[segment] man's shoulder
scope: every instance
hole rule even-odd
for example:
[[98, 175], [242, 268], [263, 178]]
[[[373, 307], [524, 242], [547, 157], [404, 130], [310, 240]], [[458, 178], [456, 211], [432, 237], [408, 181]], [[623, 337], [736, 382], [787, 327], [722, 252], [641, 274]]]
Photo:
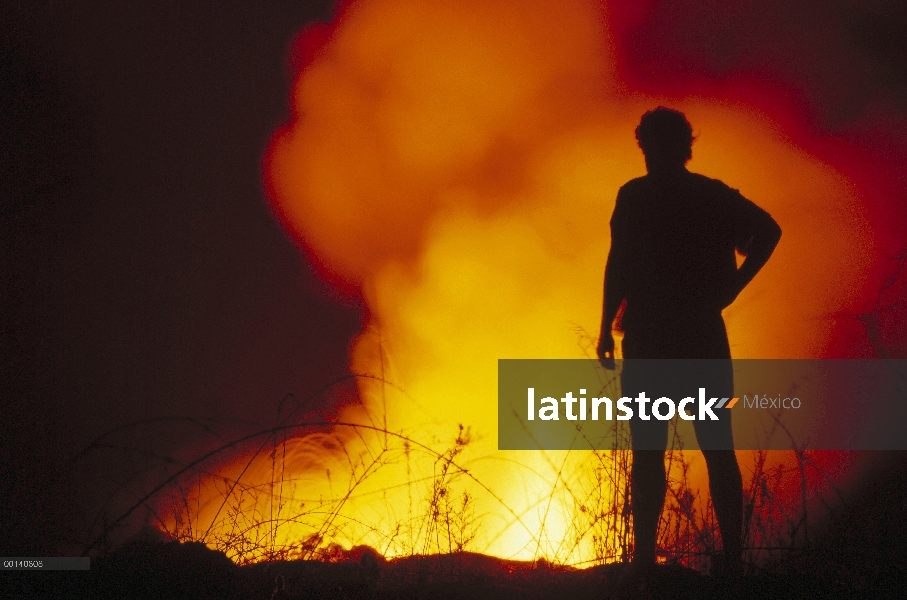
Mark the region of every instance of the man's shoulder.
[[648, 188], [647, 176], [642, 176], [630, 180], [620, 187], [618, 194], [620, 196], [630, 196], [638, 194], [644, 191]]
[[[698, 173], [687, 172], [678, 180], [670, 180], [669, 185], [676, 191], [683, 193], [690, 194], [694, 197], [709, 198], [720, 201], [735, 202], [744, 198], [738, 189], [731, 187], [719, 179], [714, 179]], [[651, 176], [647, 175], [628, 180], [619, 190], [617, 199], [632, 202], [633, 200], [650, 196], [663, 186], [663, 182], [652, 180]]]
[[701, 174], [690, 172], [690, 182], [699, 187], [703, 190], [719, 196], [736, 197], [741, 196], [739, 190], [730, 186], [718, 179], [711, 178]]

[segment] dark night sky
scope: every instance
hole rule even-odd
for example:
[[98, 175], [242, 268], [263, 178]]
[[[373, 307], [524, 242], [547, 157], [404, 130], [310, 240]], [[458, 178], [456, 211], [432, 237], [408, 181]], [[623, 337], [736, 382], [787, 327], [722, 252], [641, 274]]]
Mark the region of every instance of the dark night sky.
[[[273, 218], [263, 196], [259, 162], [272, 132], [288, 118], [288, 44], [307, 21], [330, 18], [330, 1], [316, 0], [255, 3], [168, 0], [136, 4], [100, 0], [60, 3], [6, 2], [2, 12], [0, 83], [3, 282], [2, 341], [2, 496], [15, 498], [2, 506], [0, 540], [24, 518], [39, 532], [21, 550], [46, 547], [75, 506], [56, 501], [68, 486], [84, 487], [85, 479], [51, 479], [55, 466], [109, 428], [141, 419], [173, 415], [268, 422], [286, 392], [304, 396], [345, 372], [347, 349], [360, 324], [360, 310], [327, 292]], [[745, 71], [792, 88], [811, 129], [855, 139], [892, 160], [907, 156], [907, 13], [900, 2], [808, 2], [741, 3], [739, 8], [715, 10], [722, 2], [654, 2], [654, 13], [620, 10], [622, 31], [617, 37], [623, 72], [643, 91], [664, 91], [699, 80], [705, 86]], [[174, 450], [186, 445], [184, 432], [153, 428], [155, 448]], [[864, 137], [866, 123], [880, 120], [889, 134]], [[907, 180], [903, 169], [895, 174], [898, 186]]]
[[[170, 1], [141, 4], [93, 1], [74, 3], [22, 3], [3, 9], [2, 65], [3, 373], [3, 465], [5, 491], [27, 505], [36, 480], [112, 426], [160, 416], [215, 417], [219, 420], [273, 421], [278, 401], [290, 391], [302, 397], [345, 372], [347, 348], [360, 323], [357, 308], [339, 304], [325, 291], [270, 213], [262, 192], [260, 161], [272, 131], [288, 117], [288, 45], [305, 22], [331, 16], [329, 2], [218, 3]], [[146, 427], [156, 449], [180, 448], [185, 431]], [[34, 511], [61, 511], [65, 508], [39, 494], [48, 506]], [[3, 524], [15, 524], [19, 517], [6, 513]], [[51, 497], [65, 488], [56, 482]]]

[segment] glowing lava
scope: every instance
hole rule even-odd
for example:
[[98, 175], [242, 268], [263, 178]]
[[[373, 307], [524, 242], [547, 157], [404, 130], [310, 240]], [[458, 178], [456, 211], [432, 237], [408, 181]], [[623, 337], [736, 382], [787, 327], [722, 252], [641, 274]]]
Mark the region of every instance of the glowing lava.
[[[829, 315], [849, 308], [860, 292], [873, 249], [857, 192], [843, 175], [791, 144], [780, 125], [746, 105], [691, 96], [681, 102], [632, 94], [615, 78], [609, 33], [598, 3], [590, 1], [363, 0], [344, 6], [334, 25], [302, 33], [303, 63], [293, 90], [294, 119], [275, 134], [265, 167], [274, 208], [328, 281], [343, 289], [360, 289], [372, 319], [352, 348], [351, 371], [384, 379], [360, 379], [362, 405], [351, 404], [339, 420], [383, 428], [435, 449], [442, 458], [376, 431], [338, 427], [332, 435], [287, 441], [281, 475], [300, 478], [294, 492], [300, 518], [281, 522], [281, 538], [368, 544], [389, 555], [457, 548], [451, 523], [459, 523], [471, 549], [509, 558], [547, 558], [574, 563], [596, 559], [595, 529], [582, 519], [601, 484], [589, 479], [589, 454], [554, 452], [501, 452], [496, 449], [496, 371], [498, 358], [591, 357], [600, 318], [603, 268], [609, 245], [608, 223], [618, 187], [645, 170], [633, 133], [642, 112], [663, 103], [685, 111], [698, 136], [690, 169], [725, 181], [768, 210], [784, 228], [784, 239], [770, 263], [725, 315], [735, 357], [821, 357], [830, 331]], [[260, 486], [273, 477], [271, 457], [221, 473]], [[702, 482], [701, 459], [693, 456], [693, 481]], [[455, 442], [459, 423], [469, 428], [470, 438]], [[303, 506], [330, 506], [320, 517]], [[216, 500], [199, 517], [213, 519]], [[740, 454], [745, 475], [753, 458]]]

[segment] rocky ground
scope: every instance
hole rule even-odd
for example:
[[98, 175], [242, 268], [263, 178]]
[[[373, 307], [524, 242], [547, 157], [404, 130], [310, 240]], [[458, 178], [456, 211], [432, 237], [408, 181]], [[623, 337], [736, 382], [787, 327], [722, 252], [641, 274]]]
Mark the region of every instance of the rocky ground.
[[748, 576], [737, 582], [713, 578], [678, 565], [662, 565], [643, 577], [630, 577], [626, 564], [614, 564], [582, 569], [560, 567], [546, 563], [508, 561], [473, 553], [405, 558], [388, 561], [368, 548], [355, 549], [340, 562], [280, 561], [237, 567], [223, 554], [196, 543], [136, 541], [107, 556], [94, 560], [88, 572], [4, 572], [5, 598], [192, 599], [268, 600], [465, 599], [513, 600], [622, 599], [797, 598], [858, 598], [905, 597], [904, 577], [881, 577], [858, 584], [803, 573]]

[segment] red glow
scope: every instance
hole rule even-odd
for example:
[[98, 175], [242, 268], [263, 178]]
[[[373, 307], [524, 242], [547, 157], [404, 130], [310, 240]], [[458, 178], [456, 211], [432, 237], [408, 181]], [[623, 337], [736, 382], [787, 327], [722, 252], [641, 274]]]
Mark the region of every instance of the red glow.
[[[662, 103], [685, 109], [699, 135], [691, 168], [728, 181], [774, 214], [786, 232], [776, 257], [727, 316], [737, 357], [852, 357], [873, 355], [856, 315], [871, 309], [884, 272], [884, 259], [903, 243], [902, 181], [891, 173], [902, 155], [879, 156], [888, 123], [866, 120], [856, 128], [838, 134], [816, 128], [807, 91], [765, 68], [729, 69], [713, 76], [695, 54], [681, 58], [679, 70], [661, 62], [656, 48], [633, 46], [645, 26], [655, 3], [611, 2], [606, 9], [589, 2], [442, 2], [430, 9], [408, 0], [363, 0], [343, 4], [333, 25], [317, 25], [302, 32], [291, 54], [296, 70], [292, 121], [275, 134], [264, 164], [268, 190], [275, 212], [328, 283], [348, 295], [362, 294], [372, 319], [355, 346], [350, 367], [361, 372], [386, 374], [431, 411], [415, 408], [401, 395], [389, 396], [385, 419], [411, 434], [438, 440], [463, 421], [486, 436], [476, 459], [476, 472], [501, 482], [520, 480], [510, 460], [544, 471], [547, 457], [494, 454], [488, 436], [493, 434], [493, 361], [500, 356], [577, 357], [589, 351], [569, 322], [591, 333], [598, 327], [601, 271], [607, 249], [607, 223], [617, 187], [643, 170], [631, 132], [642, 111]], [[524, 551], [526, 540], [508, 527], [485, 541], [487, 551], [512, 556]], [[837, 473], [852, 456], [818, 452], [812, 459], [824, 471]], [[380, 389], [365, 383], [360, 390], [368, 408], [378, 410]], [[491, 514], [497, 509], [492, 502], [481, 506]], [[703, 483], [701, 464], [692, 473]], [[775, 459], [792, 466], [791, 456]], [[559, 522], [550, 535], [564, 532]], [[797, 498], [800, 488], [784, 491]]]

